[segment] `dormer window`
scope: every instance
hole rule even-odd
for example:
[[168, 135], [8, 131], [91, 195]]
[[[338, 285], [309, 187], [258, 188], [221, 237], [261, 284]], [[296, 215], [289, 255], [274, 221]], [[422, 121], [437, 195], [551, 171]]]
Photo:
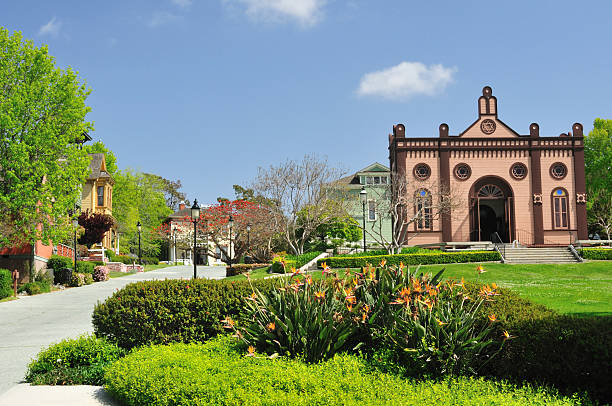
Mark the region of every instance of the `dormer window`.
[[104, 206], [104, 186], [98, 186], [97, 189], [97, 206]]

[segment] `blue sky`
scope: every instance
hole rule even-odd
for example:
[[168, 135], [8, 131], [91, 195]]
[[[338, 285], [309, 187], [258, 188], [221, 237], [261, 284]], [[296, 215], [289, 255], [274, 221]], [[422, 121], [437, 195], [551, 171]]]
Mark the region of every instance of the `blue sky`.
[[0, 2], [0, 26], [21, 32], [37, 44], [47, 43], [59, 66], [72, 66], [93, 90], [88, 102], [96, 130], [91, 136], [101, 140], [117, 154], [119, 168], [130, 167], [181, 181], [189, 198], [205, 203], [214, 202], [217, 196], [232, 196], [232, 184], [248, 184], [259, 168], [315, 152], [351, 173], [375, 161], [387, 164], [387, 136], [394, 123], [405, 123], [408, 136], [437, 136], [439, 123], [449, 123], [451, 135], [463, 131], [476, 117], [476, 102], [483, 86], [490, 85], [498, 99], [499, 117], [523, 135], [531, 122], [539, 122], [542, 137], [569, 131], [572, 123], [581, 121], [589, 132], [595, 117], [611, 118], [612, 62], [609, 22], [612, 6], [609, 2], [518, 1], [508, 2], [482, 1], [419, 2], [400, 0], [259, 0], [11, 1]]

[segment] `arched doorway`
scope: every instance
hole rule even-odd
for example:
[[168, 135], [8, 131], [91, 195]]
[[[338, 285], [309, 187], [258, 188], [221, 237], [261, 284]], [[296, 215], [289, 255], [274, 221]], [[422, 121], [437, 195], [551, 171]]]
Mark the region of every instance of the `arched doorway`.
[[509, 184], [501, 178], [493, 176], [487, 176], [477, 180], [473, 185], [470, 191], [470, 237], [471, 241], [499, 241], [495, 236], [496, 232], [503, 242], [511, 242], [515, 236], [514, 223], [514, 212], [513, 193]]

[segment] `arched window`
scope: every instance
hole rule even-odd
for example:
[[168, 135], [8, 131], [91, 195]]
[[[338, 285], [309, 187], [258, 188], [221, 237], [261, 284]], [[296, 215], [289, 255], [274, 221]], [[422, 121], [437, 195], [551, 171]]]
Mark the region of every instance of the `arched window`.
[[568, 222], [568, 204], [567, 193], [563, 188], [558, 188], [554, 190], [553, 189], [552, 198], [553, 224], [553, 229], [567, 229], [569, 225]]
[[415, 210], [416, 226], [417, 230], [428, 230], [432, 229], [433, 225], [432, 216], [432, 202], [431, 195], [429, 191], [425, 189], [420, 189], [416, 192], [415, 201]]

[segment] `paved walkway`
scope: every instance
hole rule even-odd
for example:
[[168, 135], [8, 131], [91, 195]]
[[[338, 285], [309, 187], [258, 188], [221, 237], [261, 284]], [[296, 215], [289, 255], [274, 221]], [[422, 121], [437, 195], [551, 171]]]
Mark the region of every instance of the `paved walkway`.
[[[38, 295], [21, 297], [17, 300], [0, 303], [0, 366], [0, 405], [4, 399], [2, 395], [23, 380], [29, 362], [42, 348], [66, 338], [73, 338], [85, 333], [93, 332], [91, 317], [94, 305], [111, 295], [115, 290], [135, 281], [158, 279], [187, 279], [193, 276], [193, 266], [175, 266], [152, 271], [134, 274], [91, 285]], [[225, 277], [225, 267], [198, 266], [198, 278], [221, 279]]]

